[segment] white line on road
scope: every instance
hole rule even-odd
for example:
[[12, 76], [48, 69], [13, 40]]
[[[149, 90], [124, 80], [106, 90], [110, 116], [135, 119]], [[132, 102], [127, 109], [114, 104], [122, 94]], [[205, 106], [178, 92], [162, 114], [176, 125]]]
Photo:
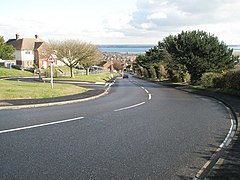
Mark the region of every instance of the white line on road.
[[143, 86], [139, 86], [148, 94], [149, 97], [148, 100], [151, 100], [152, 97], [148, 90], [144, 87]]
[[115, 112], [124, 110], [132, 108], [145, 104], [145, 102], [143, 102], [130, 106], [126, 107], [114, 110]]
[[152, 97], [151, 94], [148, 94], [149, 96], [148, 100], [151, 100]]
[[212, 168], [218, 163], [219, 157], [220, 154], [222, 149], [228, 147], [232, 141], [235, 135], [237, 130], [236, 127], [236, 121], [233, 116], [232, 113], [231, 109], [222, 103], [223, 102], [217, 101], [218, 103], [223, 105], [227, 110], [231, 121], [231, 126], [228, 133], [226, 137], [222, 143], [213, 154], [212, 156], [207, 162], [198, 172], [192, 180], [197, 180], [204, 179]]
[[5, 133], [11, 132], [24, 130], [29, 129], [40, 127], [52, 125], [56, 124], [65, 123], [67, 122], [79, 120], [85, 118], [83, 117], [79, 117], [75, 118], [69, 119], [58, 121], [47, 123], [35, 125], [23, 127], [11, 129], [6, 130], [2, 130], [1, 129], [0, 134]]

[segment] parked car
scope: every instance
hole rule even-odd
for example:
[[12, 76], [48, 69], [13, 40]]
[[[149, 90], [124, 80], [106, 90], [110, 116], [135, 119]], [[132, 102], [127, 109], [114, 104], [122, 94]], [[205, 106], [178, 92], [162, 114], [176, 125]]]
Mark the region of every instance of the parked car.
[[24, 70], [23, 66], [19, 65], [12, 65], [11, 67], [15, 69], [22, 70]]
[[24, 70], [27, 71], [31, 72], [35, 74], [39, 74], [40, 73], [40, 69], [38, 68], [29, 68]]
[[124, 73], [123, 76], [123, 78], [128, 78], [128, 74], [126, 73]]

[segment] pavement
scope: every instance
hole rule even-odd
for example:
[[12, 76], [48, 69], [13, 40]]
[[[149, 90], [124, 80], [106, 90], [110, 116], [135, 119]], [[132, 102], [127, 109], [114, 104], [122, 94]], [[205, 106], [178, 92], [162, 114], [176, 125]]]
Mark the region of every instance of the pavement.
[[[233, 119], [236, 121], [235, 130], [232, 136], [231, 142], [228, 146], [224, 146], [217, 154], [213, 154], [213, 157], [210, 159], [209, 166], [204, 168], [196, 175], [195, 180], [205, 179], [210, 180], [235, 180], [240, 179], [240, 130], [239, 132], [240, 126], [239, 122], [240, 120], [240, 97], [228, 95], [226, 94], [198, 89], [192, 88], [188, 86], [177, 85], [168, 83], [160, 83], [161, 85], [168, 86], [191, 93], [210, 97], [216, 99], [224, 104], [229, 107], [233, 115]], [[99, 83], [94, 83], [78, 81], [62, 81], [58, 83], [73, 83], [78, 86], [89, 88], [92, 90], [79, 94], [72, 95], [53, 98], [37, 99], [29, 99], [7, 100], [0, 100], [0, 109], [11, 109], [26, 108], [46, 106], [55, 105], [65, 104], [84, 101], [100, 97], [108, 93], [111, 86], [115, 79], [113, 79], [105, 84]], [[23, 78], [19, 80], [24, 80]], [[26, 80], [29, 81], [29, 79]]]

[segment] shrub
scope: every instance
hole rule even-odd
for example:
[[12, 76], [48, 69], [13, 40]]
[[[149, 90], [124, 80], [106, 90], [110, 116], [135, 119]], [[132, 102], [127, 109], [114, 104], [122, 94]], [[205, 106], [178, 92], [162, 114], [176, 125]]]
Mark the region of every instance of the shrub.
[[240, 71], [230, 71], [226, 73], [223, 77], [224, 85], [225, 85], [224, 88], [233, 89], [240, 90]]
[[201, 85], [205, 87], [215, 87], [216, 85], [216, 84], [220, 83], [220, 81], [222, 78], [222, 74], [218, 73], [210, 72], [206, 72], [208, 73], [204, 73], [201, 78]]
[[145, 78], [149, 78], [149, 73], [147, 69], [145, 68], [143, 68], [143, 75]]
[[149, 72], [150, 78], [155, 79], [157, 78], [157, 76], [155, 68], [152, 66], [150, 66]]

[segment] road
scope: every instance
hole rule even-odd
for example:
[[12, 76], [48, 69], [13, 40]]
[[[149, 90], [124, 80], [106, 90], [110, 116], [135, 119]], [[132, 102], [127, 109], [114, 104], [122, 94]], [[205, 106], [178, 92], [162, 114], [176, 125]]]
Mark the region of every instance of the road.
[[127, 79], [118, 79], [112, 87], [110, 93], [106, 96], [86, 102], [66, 105], [28, 109], [6, 110], [0, 110], [0, 179], [192, 179], [195, 175], [225, 138], [231, 125], [228, 112], [222, 104], [212, 99], [161, 86], [131, 77]]

